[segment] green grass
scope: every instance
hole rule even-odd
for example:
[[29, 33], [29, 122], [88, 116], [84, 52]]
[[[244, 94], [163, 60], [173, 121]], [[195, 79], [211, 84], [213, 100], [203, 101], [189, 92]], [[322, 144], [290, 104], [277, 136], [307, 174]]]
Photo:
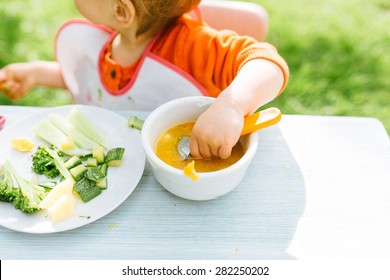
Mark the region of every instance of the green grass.
[[390, 2], [379, 0], [366, 1], [356, 0], [341, 1], [335, 0], [316, 1], [306, 0], [285, 0], [281, 6], [270, 0], [260, 0], [261, 4], [267, 9], [270, 17], [270, 28], [267, 40], [276, 45], [279, 51], [289, 64], [291, 74], [289, 83], [284, 93], [270, 105], [280, 106], [284, 113], [301, 114], [365, 116], [379, 118], [384, 124], [388, 132], [390, 132], [390, 96], [390, 57], [389, 53], [390, 35]]
[[[386, 0], [350, 0], [346, 1], [332, 0], [315, 1], [309, 0], [286, 0], [282, 2], [271, 0], [256, 0], [269, 12], [270, 26], [267, 40], [276, 46], [289, 65], [291, 73], [289, 84], [283, 94], [269, 105], [277, 106], [286, 114], [336, 115], [373, 117], [381, 120], [390, 133], [390, 92], [390, 57], [389, 53], [390, 31], [390, 2]], [[37, 0], [20, 0], [15, 2], [4, 1], [0, 3], [0, 67], [11, 62], [39, 59], [53, 59], [53, 44], [56, 31], [62, 22], [69, 18], [79, 16], [72, 1], [61, 0], [43, 3]], [[50, 106], [67, 104], [71, 101], [65, 91], [49, 91], [45, 89], [38, 89], [15, 104], [21, 105]], [[10, 101], [0, 96], [0, 104], [11, 104]]]

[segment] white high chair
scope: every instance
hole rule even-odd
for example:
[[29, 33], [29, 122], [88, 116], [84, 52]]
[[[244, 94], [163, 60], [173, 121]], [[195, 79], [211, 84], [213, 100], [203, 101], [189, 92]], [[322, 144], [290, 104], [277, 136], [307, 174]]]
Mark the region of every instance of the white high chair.
[[264, 8], [254, 3], [249, 2], [214, 0], [203, 0], [199, 6], [199, 10], [195, 10], [196, 16], [201, 18], [212, 27], [219, 30], [226, 29], [232, 30], [241, 35], [248, 35], [260, 41], [264, 40], [267, 34], [268, 28], [268, 15]]

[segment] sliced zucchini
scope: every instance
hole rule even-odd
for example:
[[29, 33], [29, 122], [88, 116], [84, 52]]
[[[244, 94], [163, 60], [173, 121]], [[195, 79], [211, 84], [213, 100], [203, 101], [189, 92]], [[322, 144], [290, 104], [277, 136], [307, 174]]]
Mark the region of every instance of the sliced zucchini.
[[105, 177], [105, 175], [96, 167], [89, 167], [85, 173], [84, 172], [84, 177], [86, 177], [88, 179], [96, 182], [96, 181]]
[[91, 157], [93, 157], [92, 153], [88, 153], [90, 154], [87, 154], [80, 156], [80, 160], [84, 161]]
[[107, 189], [107, 177], [104, 177], [96, 181], [96, 185], [101, 189]]
[[74, 156], [72, 157], [65, 162], [65, 167], [69, 170], [77, 166], [78, 165], [82, 164], [82, 163], [79, 157], [78, 156]]
[[87, 169], [84, 165], [80, 164], [81, 165], [78, 165], [69, 170], [72, 175], [75, 179], [77, 181], [81, 180], [84, 176], [84, 174], [87, 170]]
[[77, 181], [74, 185], [74, 190], [78, 195], [84, 202], [87, 202], [98, 196], [102, 191], [96, 184], [95, 182], [84, 177], [79, 181]]
[[116, 148], [114, 148], [108, 151], [106, 156], [105, 161], [106, 162], [108, 166], [117, 166], [121, 165], [123, 156], [125, 149], [120, 147]]
[[108, 167], [107, 163], [103, 163], [100, 167], [101, 168], [99, 168], [102, 173], [106, 176], [107, 176], [108, 171]]
[[104, 147], [99, 145], [100, 146], [97, 146], [93, 147], [92, 152], [93, 157], [96, 158], [98, 164], [104, 163], [105, 159], [105, 155], [104, 152], [105, 152]]
[[97, 159], [93, 157], [88, 157], [86, 162], [86, 166], [89, 167], [97, 167], [98, 165]]
[[139, 129], [137, 130], [141, 130], [144, 123], [144, 120], [140, 119], [135, 116], [131, 116], [130, 118], [129, 116], [128, 122], [128, 126], [134, 128]]
[[97, 180], [96, 182], [97, 186], [101, 189], [106, 189], [107, 187], [107, 179], [108, 169], [108, 165], [107, 163], [103, 163], [99, 168], [102, 173], [105, 177], [102, 178]]
[[57, 182], [49, 181], [40, 181], [42, 182], [38, 182], [38, 185], [45, 188], [49, 189], [53, 189], [57, 184]]

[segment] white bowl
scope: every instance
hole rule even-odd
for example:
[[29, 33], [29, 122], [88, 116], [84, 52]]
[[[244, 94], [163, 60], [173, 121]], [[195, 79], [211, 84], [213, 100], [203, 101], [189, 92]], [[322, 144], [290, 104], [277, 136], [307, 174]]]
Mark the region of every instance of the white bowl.
[[148, 116], [143, 125], [141, 133], [142, 143], [148, 160], [152, 168], [154, 175], [162, 186], [171, 193], [183, 198], [191, 200], [207, 200], [214, 199], [230, 192], [241, 182], [256, 152], [258, 144], [258, 134], [254, 133], [241, 137], [240, 140], [243, 146], [245, 152], [242, 158], [234, 164], [222, 170], [210, 172], [198, 173], [199, 179], [195, 181], [184, 175], [183, 170], [172, 167], [156, 156], [155, 149], [156, 143], [160, 134], [170, 128], [180, 123], [191, 121], [195, 121], [199, 115], [207, 109], [215, 99], [208, 97], [197, 96], [195, 97], [186, 97], [173, 100], [162, 105], [157, 108]]

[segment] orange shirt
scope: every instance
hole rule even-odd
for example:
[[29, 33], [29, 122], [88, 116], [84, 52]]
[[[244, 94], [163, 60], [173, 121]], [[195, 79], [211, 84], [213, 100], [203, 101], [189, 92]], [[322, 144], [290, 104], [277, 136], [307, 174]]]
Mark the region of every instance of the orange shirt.
[[[274, 47], [267, 43], [257, 41], [250, 37], [237, 35], [235, 32], [226, 30], [218, 31], [199, 21], [191, 19], [187, 14], [179, 18], [171, 27], [163, 32], [155, 42], [151, 50], [152, 53], [168, 61], [180, 68], [192, 76], [206, 89], [210, 96], [216, 97], [224, 89], [231, 83], [243, 65], [247, 62], [254, 59], [266, 59], [274, 62], [280, 67], [284, 75], [284, 84], [281, 92], [286, 85], [289, 74], [289, 70], [287, 64]], [[102, 62], [103, 78], [106, 85], [115, 90], [122, 88], [131, 78], [134, 74], [136, 69], [137, 63], [129, 67], [122, 67], [110, 59], [110, 49], [108, 49]]]

